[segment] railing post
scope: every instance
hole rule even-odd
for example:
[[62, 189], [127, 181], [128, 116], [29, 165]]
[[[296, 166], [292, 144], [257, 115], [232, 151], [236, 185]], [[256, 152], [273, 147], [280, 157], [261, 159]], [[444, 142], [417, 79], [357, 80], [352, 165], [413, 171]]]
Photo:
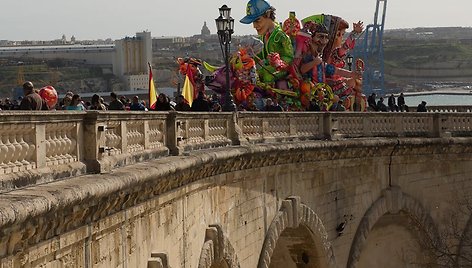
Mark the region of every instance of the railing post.
[[170, 111], [167, 116], [166, 119], [166, 146], [169, 150], [170, 155], [179, 155], [181, 154], [181, 150], [178, 146], [177, 135], [178, 137], [178, 129], [181, 127], [176, 124], [180, 124], [180, 122], [177, 122], [176, 117], [177, 113], [174, 111]]
[[398, 137], [404, 137], [405, 135], [405, 131], [403, 123], [404, 121], [402, 116], [396, 116], [394, 117], [395, 125], [395, 131]]
[[365, 116], [362, 119], [362, 134], [363, 136], [368, 137], [372, 135], [372, 121], [371, 117]]
[[434, 113], [433, 116], [433, 136], [436, 137], [451, 137], [451, 133], [446, 130], [448, 130], [447, 125], [447, 120], [446, 116], [445, 116], [440, 113]]
[[289, 120], [289, 133], [290, 137], [296, 137], [297, 131], [296, 119], [294, 117], [290, 117]]
[[83, 161], [84, 159], [84, 148], [87, 147], [84, 142], [84, 120], [81, 121], [83, 122], [79, 122], [76, 124], [76, 128], [74, 132], [74, 133], [76, 140], [76, 148], [75, 148], [78, 162], [79, 161]]
[[231, 119], [228, 123], [228, 136], [232, 143], [232, 145], [240, 145], [241, 143], [242, 131], [239, 125], [239, 119], [238, 114], [237, 112], [233, 112], [231, 118]]
[[46, 128], [45, 124], [36, 124], [35, 129], [35, 142], [36, 148], [35, 152], [36, 152], [35, 156], [36, 168], [42, 168], [46, 166]]
[[84, 134], [83, 138], [85, 146], [84, 145], [83, 155], [87, 170], [87, 173], [101, 173], [101, 166], [99, 161], [99, 152], [100, 142], [103, 134], [105, 135], [106, 126], [104, 125], [99, 126], [97, 121], [99, 113], [95, 111], [87, 111], [84, 122]]
[[333, 118], [332, 114], [327, 112], [326, 112], [324, 113], [323, 114], [323, 135], [325, 139], [331, 140], [335, 139], [339, 136], [337, 132], [338, 131], [337, 126], [338, 121], [337, 118]]

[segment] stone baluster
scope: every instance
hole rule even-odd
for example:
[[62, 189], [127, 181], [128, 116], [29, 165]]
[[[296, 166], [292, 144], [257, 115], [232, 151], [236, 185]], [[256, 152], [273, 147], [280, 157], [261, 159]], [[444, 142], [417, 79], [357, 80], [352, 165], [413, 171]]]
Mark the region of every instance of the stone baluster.
[[209, 137], [209, 119], [204, 119], [202, 129], [202, 137], [204, 141], [208, 141]]
[[47, 153], [49, 157], [49, 161], [48, 165], [58, 165], [59, 163], [59, 159], [57, 156], [59, 148], [58, 149], [59, 144], [57, 143], [56, 130], [56, 124], [48, 124], [46, 130], [49, 143], [49, 148], [47, 149]]
[[7, 166], [8, 150], [9, 150], [7, 145], [6, 144], [5, 137], [6, 137], [5, 133], [3, 126], [0, 129], [0, 174], [4, 174], [7, 172], [8, 164]]
[[28, 162], [29, 145], [24, 141], [24, 137], [25, 135], [29, 135], [30, 129], [30, 127], [26, 124], [24, 124], [20, 126], [20, 131], [17, 132], [17, 137], [16, 139], [22, 148], [20, 157], [19, 161], [21, 161], [22, 169], [22, 170], [26, 170], [29, 168], [30, 162]]
[[67, 123], [62, 130], [62, 133], [61, 138], [64, 144], [64, 156], [67, 162], [73, 162], [73, 155], [72, 157], [73, 151], [73, 146], [72, 141], [70, 137], [72, 136], [72, 131], [75, 130], [75, 123]]
[[9, 168], [10, 172], [17, 172], [17, 170], [15, 162], [16, 160], [15, 155], [15, 151], [16, 149], [13, 143], [12, 144], [11, 135], [12, 137], [11, 129], [12, 127], [10, 126], [7, 133], [5, 133], [6, 138], [5, 143], [7, 146], [8, 147], [7, 158], [8, 163], [7, 164]]
[[17, 140], [17, 135], [21, 130], [21, 126], [14, 124], [16, 125], [12, 125], [12, 131], [10, 134], [10, 140], [14, 147], [15, 148], [12, 160], [10, 160], [14, 163], [16, 172], [17, 171], [22, 171], [23, 169], [23, 163], [21, 162], [21, 158], [23, 154], [22, 149], [23, 151], [23, 148], [19, 142]]
[[50, 133], [49, 133], [45, 135], [45, 141], [44, 139], [45, 144], [46, 156], [46, 163], [49, 163], [51, 160], [51, 148]]
[[57, 125], [55, 133], [55, 138], [57, 145], [57, 154], [56, 158], [58, 159], [59, 164], [62, 164], [67, 163], [67, 159], [66, 155], [67, 151], [65, 139], [64, 141], [63, 137], [63, 133], [68, 126], [68, 124], [66, 123], [61, 123]]
[[121, 153], [128, 153], [128, 134], [127, 136], [128, 130], [127, 125], [127, 121], [120, 121], [119, 128], [119, 135], [116, 131], [115, 134], [115, 136], [118, 142], [121, 138], [121, 145], [119, 148], [121, 151]]
[[65, 127], [64, 127], [62, 132], [61, 139], [63, 140], [64, 146], [64, 156], [67, 162], [73, 162], [72, 151], [72, 143], [70, 137], [75, 129], [75, 123], [67, 123]]
[[143, 125], [143, 135], [144, 133], [143, 140], [144, 138], [143, 143], [144, 149], [148, 149], [152, 148], [151, 144], [151, 138], [153, 135], [152, 131], [150, 128], [149, 120], [144, 120]]

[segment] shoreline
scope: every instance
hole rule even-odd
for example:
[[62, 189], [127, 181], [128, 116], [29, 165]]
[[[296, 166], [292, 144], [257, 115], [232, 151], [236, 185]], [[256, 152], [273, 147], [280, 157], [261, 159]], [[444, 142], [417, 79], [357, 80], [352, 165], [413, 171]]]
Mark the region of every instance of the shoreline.
[[[444, 89], [428, 91], [414, 92], [403, 92], [404, 96], [415, 96], [434, 95], [472, 95], [472, 90], [459, 88], [450, 88], [448, 89]], [[399, 96], [400, 94], [398, 93], [393, 95], [395, 96]]]

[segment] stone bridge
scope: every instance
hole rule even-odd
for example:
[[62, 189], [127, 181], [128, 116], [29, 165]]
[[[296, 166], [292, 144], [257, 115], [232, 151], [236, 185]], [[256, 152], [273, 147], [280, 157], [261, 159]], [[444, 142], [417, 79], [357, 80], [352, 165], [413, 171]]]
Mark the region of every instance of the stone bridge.
[[[472, 163], [472, 113], [160, 113], [154, 112], [58, 112], [36, 113], [0, 112], [0, 267], [194, 267], [198, 268], [239, 267], [417, 267], [448, 263], [460, 266], [464, 260], [456, 256], [470, 252], [470, 202]], [[437, 250], [450, 249], [450, 260], [438, 257]], [[453, 239], [443, 235], [451, 230], [460, 234]]]

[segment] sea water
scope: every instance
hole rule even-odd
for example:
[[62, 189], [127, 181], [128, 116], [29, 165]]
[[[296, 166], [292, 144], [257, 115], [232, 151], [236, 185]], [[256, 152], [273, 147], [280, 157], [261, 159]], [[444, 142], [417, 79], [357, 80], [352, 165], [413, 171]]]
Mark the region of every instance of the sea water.
[[[442, 106], [457, 105], [472, 105], [472, 94], [429, 94], [427, 95], [405, 95], [405, 103], [410, 107], [415, 107], [423, 101], [427, 101], [427, 105], [435, 106], [439, 106], [444, 105]], [[386, 103], [388, 96], [385, 99], [384, 103]]]

